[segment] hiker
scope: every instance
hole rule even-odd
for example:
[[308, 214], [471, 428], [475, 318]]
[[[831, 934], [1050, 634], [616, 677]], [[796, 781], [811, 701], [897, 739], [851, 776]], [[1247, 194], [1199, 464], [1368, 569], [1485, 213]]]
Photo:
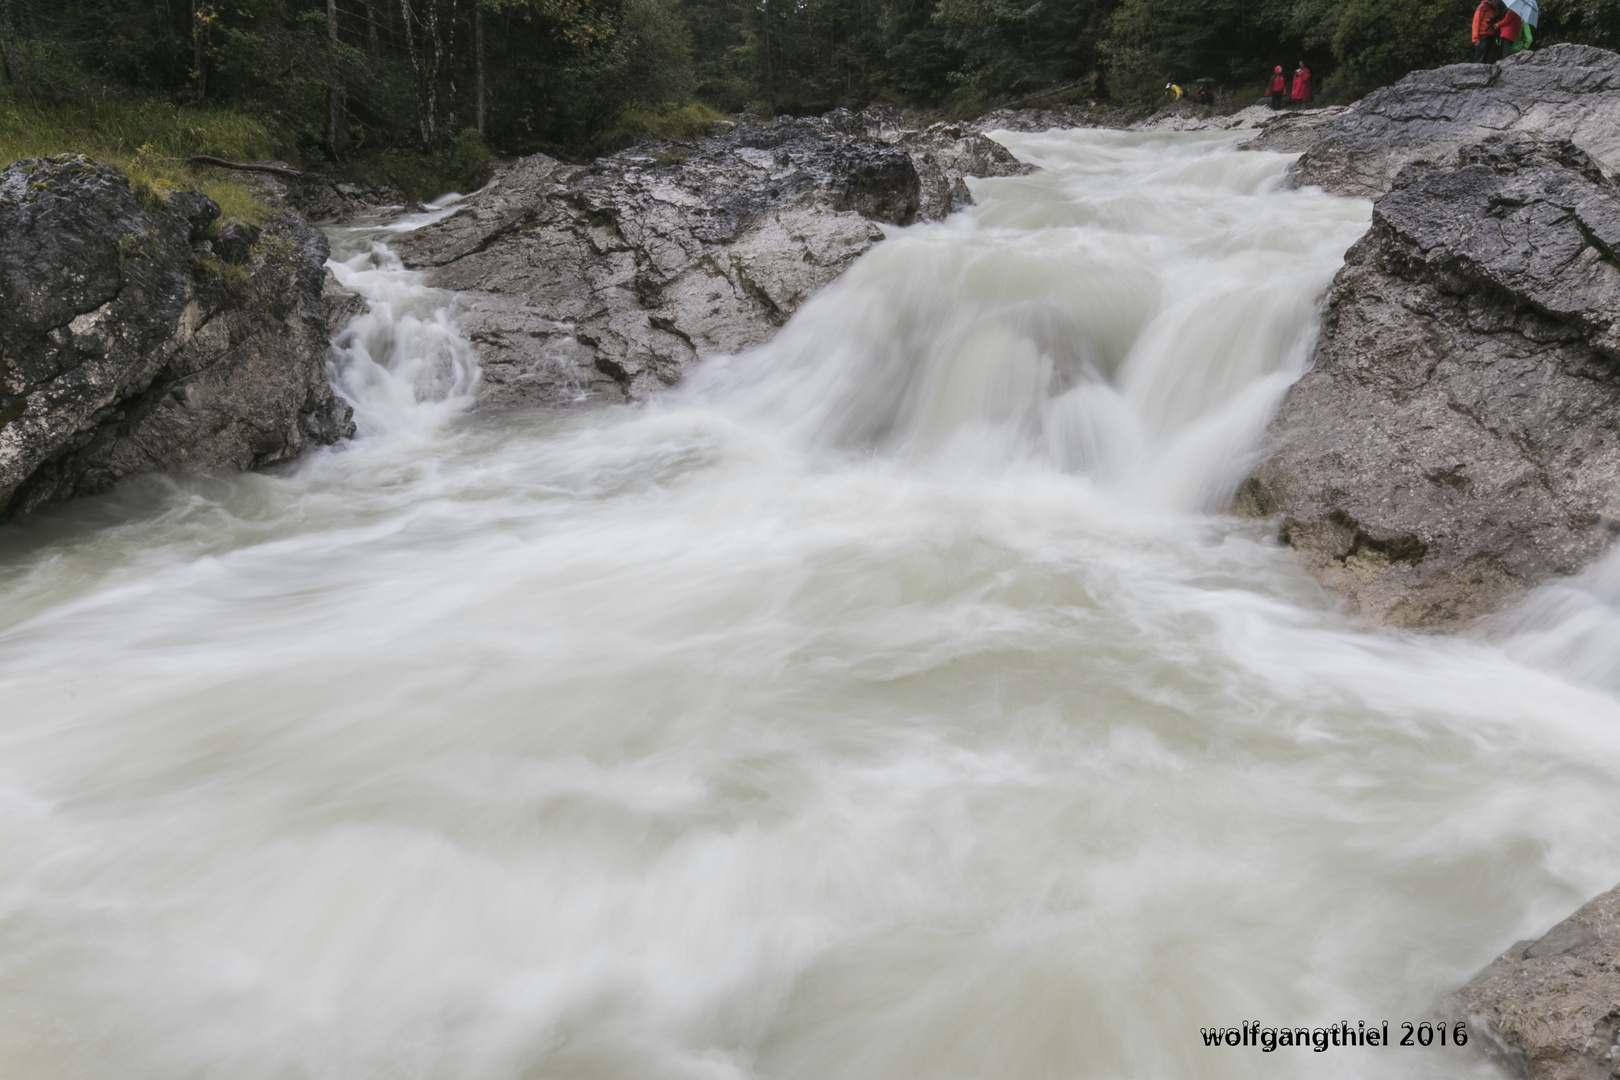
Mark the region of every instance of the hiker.
[[1499, 19], [1502, 11], [1498, 0], [1481, 0], [1473, 15], [1472, 31], [1475, 48], [1474, 63], [1491, 63], [1496, 57], [1496, 46]]
[[1179, 85], [1172, 83], [1167, 83], [1165, 89], [1165, 94], [1172, 102], [1179, 101], [1184, 93], [1182, 89]]
[[1282, 67], [1279, 65], [1274, 67], [1274, 74], [1269, 85], [1267, 92], [1273, 110], [1280, 110], [1283, 106], [1286, 90], [1286, 82]]
[[1294, 73], [1290, 98], [1295, 108], [1305, 108], [1310, 100], [1310, 85], [1311, 73], [1302, 59]]
[[1212, 106], [1215, 102], [1215, 94], [1209, 85], [1205, 84], [1199, 86], [1196, 96], [1200, 104], [1207, 106]]
[[1498, 25], [1498, 35], [1500, 42], [1501, 57], [1505, 59], [1510, 52], [1516, 51], [1515, 44], [1520, 36], [1523, 19], [1509, 7], [1500, 17]]

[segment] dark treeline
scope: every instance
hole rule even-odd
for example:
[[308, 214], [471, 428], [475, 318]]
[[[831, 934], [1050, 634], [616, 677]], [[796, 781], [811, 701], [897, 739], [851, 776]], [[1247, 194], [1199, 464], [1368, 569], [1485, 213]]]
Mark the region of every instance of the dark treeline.
[[[703, 121], [705, 109], [803, 114], [877, 102], [962, 111], [1015, 101], [1156, 100], [1165, 81], [1213, 77], [1234, 96], [1253, 96], [1273, 65], [1308, 61], [1328, 94], [1346, 99], [1419, 68], [1466, 59], [1472, 0], [0, 0], [0, 62], [11, 97], [70, 101], [108, 94], [142, 94], [184, 105], [243, 109], [274, 127], [299, 154], [340, 158], [392, 146], [444, 151], [465, 140], [507, 151], [597, 148], [631, 130]], [[1567, 40], [1620, 45], [1620, 0], [1546, 0], [1538, 43]]]

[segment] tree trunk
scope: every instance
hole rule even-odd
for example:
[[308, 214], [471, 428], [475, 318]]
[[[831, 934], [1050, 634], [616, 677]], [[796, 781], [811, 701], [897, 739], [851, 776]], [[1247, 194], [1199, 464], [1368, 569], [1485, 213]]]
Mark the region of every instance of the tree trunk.
[[774, 83], [772, 73], [770, 46], [770, 7], [769, 0], [763, 0], [763, 43], [765, 58], [765, 87], [768, 106], [774, 113]]
[[375, 7], [371, 0], [366, 0], [367, 36], [368, 55], [374, 62], [380, 58], [380, 47], [378, 27]]
[[34, 43], [39, 37], [33, 0], [14, 0], [12, 5], [13, 23], [13, 48], [17, 50], [19, 43], [23, 66], [27, 67], [23, 85], [37, 85], [41, 82], [40, 73], [36, 65]]
[[435, 148], [438, 141], [437, 119], [438, 115], [438, 77], [443, 57], [443, 41], [440, 32], [436, 0], [424, 0], [425, 16], [422, 21], [425, 38], [423, 52], [425, 61], [423, 79], [425, 89], [426, 129], [427, 136], [425, 144], [429, 149]]
[[424, 75], [421, 53], [416, 44], [410, 0], [400, 0], [402, 19], [408, 52], [413, 71], [417, 102], [419, 134], [424, 148], [432, 145], [433, 128], [432, 112], [427, 90], [427, 80]]
[[175, 37], [172, 14], [168, 0], [154, 0], [153, 7], [153, 14], [159, 35], [164, 41], [173, 44]]
[[8, 81], [26, 90], [29, 85], [21, 63], [17, 48], [17, 20], [14, 0], [0, 0], [0, 60], [3, 64]]
[[338, 154], [343, 106], [343, 93], [338, 66], [339, 33], [336, 0], [327, 0], [327, 10], [329, 54], [327, 60], [328, 85], [326, 147], [328, 154], [335, 160]]
[[457, 11], [457, 0], [449, 0], [449, 14], [444, 63], [443, 67], [447, 82], [447, 117], [446, 128], [453, 139], [455, 133], [456, 113], [458, 101], [455, 79], [455, 35]]
[[484, 43], [482, 11], [482, 0], [474, 0], [475, 65], [476, 97], [476, 127], [480, 140], [485, 137], [485, 88]]
[[198, 101], [202, 101], [206, 95], [205, 52], [205, 35], [207, 31], [207, 20], [204, 0], [193, 0], [192, 9], [192, 29], [193, 45], [192, 54], [194, 91]]

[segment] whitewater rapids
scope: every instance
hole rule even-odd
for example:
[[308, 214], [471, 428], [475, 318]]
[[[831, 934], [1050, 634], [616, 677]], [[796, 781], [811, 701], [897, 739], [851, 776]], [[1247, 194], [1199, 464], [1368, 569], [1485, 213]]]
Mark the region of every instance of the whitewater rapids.
[[341, 232], [334, 270], [373, 304], [336, 342], [334, 382], [357, 409], [359, 439], [275, 472], [222, 479], [152, 477], [0, 529], [0, 1076], [45, 1080], [854, 1080], [1497, 1075], [1475, 1048], [1206, 1049], [1200, 1026], [1433, 1020], [1437, 1001], [1517, 938], [1537, 933], [1620, 876], [1620, 699], [1545, 669], [1548, 600], [1530, 638], [1504, 644], [1354, 631], [1260, 525], [1218, 515], [1276, 403], [1309, 354], [1316, 305], [1369, 206], [1278, 186], [1287, 157], [1235, 151], [1228, 136], [1071, 132], [1002, 137], [1040, 173], [975, 183], [978, 207], [947, 222], [896, 231], [756, 353], [712, 362], [651, 407], [565, 413], [470, 414], [479, 372], [452, 305], [387, 255], [385, 229]]

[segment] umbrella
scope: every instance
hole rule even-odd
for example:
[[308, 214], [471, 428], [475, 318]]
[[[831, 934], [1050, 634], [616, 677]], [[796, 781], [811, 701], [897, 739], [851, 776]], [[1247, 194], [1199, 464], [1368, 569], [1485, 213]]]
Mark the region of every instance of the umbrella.
[[1196, 83], [1204, 84], [1205, 83], [1213, 83], [1217, 81], [1209, 77], [1202, 77], [1195, 80]]
[[1507, 8], [1520, 16], [1523, 21], [1533, 28], [1539, 28], [1539, 10], [1537, 0], [1506, 0]]

